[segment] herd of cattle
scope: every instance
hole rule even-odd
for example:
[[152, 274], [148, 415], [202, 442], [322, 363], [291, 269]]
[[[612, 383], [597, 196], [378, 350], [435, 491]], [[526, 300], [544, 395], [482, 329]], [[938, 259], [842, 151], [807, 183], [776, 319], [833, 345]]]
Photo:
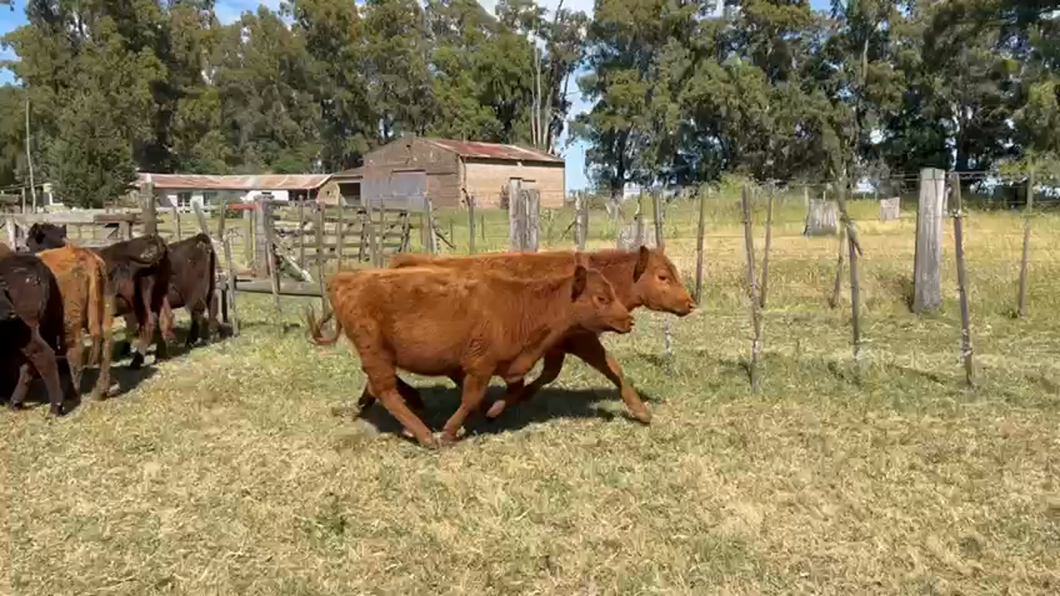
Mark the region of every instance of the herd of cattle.
[[[504, 397], [490, 404], [485, 416], [496, 419], [508, 405], [527, 399], [558, 376], [567, 353], [578, 357], [613, 381], [632, 416], [648, 424], [649, 410], [623, 376], [620, 366], [598, 340], [602, 332], [630, 333], [633, 325], [631, 310], [640, 306], [684, 317], [696, 308], [674, 265], [662, 251], [643, 247], [634, 251], [499, 253], [460, 257], [401, 254], [392, 259], [389, 268], [339, 271], [326, 284], [331, 310], [318, 320], [310, 307], [306, 313], [310, 336], [317, 345], [334, 344], [344, 332], [358, 353], [368, 381], [359, 403], [363, 410], [379, 400], [423, 446], [435, 447], [453, 443], [468, 416], [482, 407], [490, 378], [500, 376], [508, 386]], [[210, 238], [203, 233], [168, 245], [157, 235], [144, 236], [92, 251], [67, 242], [65, 226], [34, 224], [27, 233], [28, 254], [13, 252], [0, 243], [0, 380], [16, 383], [0, 383], [0, 395], [10, 395], [9, 406], [20, 409], [34, 372], [44, 379], [52, 415], [62, 415], [66, 396], [79, 398], [83, 361], [82, 331], [92, 338], [89, 363], [100, 367], [92, 396], [103, 400], [109, 391], [113, 317], [124, 316], [128, 334], [135, 331], [139, 339], [129, 368], [139, 368], [157, 330], [156, 359], [165, 357], [174, 337], [172, 309], [186, 307], [191, 317], [188, 346], [217, 333], [216, 256]], [[461, 389], [461, 403], [437, 438], [413, 411], [424, 408], [419, 392], [397, 376], [398, 369], [422, 375], [450, 377]], [[57, 362], [64, 355], [70, 371], [70, 387], [62, 390]], [[543, 372], [526, 386], [524, 376], [543, 358]], [[335, 333], [326, 337], [321, 327], [334, 317]]]
[[[92, 251], [67, 242], [65, 225], [33, 224], [25, 237], [29, 254], [15, 252], [0, 243], [0, 382], [0, 391], [9, 396], [9, 407], [20, 409], [35, 371], [45, 382], [52, 415], [62, 415], [66, 396], [79, 399], [83, 361], [82, 331], [87, 331], [93, 342], [88, 363], [99, 366], [99, 376], [92, 393], [95, 398], [104, 399], [110, 388], [110, 365], [112, 354], [112, 324], [114, 316], [123, 316], [128, 334], [136, 329], [139, 340], [129, 368], [140, 368], [157, 327], [156, 359], [167, 357], [167, 343], [174, 338], [172, 309], [186, 307], [193, 320], [186, 343], [196, 344], [202, 331], [206, 338], [217, 332], [215, 284], [216, 256], [210, 238], [204, 233], [167, 245], [161, 237], [151, 234]], [[58, 355], [64, 355], [70, 371], [69, 387], [64, 392], [58, 372]], [[200, 328], [207, 323], [208, 331]]]

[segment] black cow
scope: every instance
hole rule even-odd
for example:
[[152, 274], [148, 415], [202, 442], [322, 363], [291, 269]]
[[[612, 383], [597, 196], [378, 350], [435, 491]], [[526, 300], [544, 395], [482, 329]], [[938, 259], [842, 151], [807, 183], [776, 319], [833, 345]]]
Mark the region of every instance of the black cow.
[[56, 278], [45, 264], [35, 256], [10, 254], [0, 258], [0, 363], [6, 371], [12, 369], [12, 364], [17, 364], [19, 380], [8, 404], [13, 410], [20, 407], [28, 390], [32, 366], [43, 379], [47, 388], [51, 415], [60, 416], [63, 412], [63, 393], [59, 375], [56, 354], [65, 353], [63, 326], [64, 316], [63, 303]]
[[[171, 266], [167, 246], [159, 235], [147, 235], [94, 250], [106, 263], [108, 275], [108, 286], [115, 296], [115, 316], [134, 315], [139, 331], [139, 343], [130, 365], [133, 370], [142, 366], [147, 349], [153, 337], [156, 326], [160, 329], [160, 336], [156, 344], [156, 359], [164, 358], [167, 352], [167, 342], [172, 340], [173, 332], [170, 326], [172, 318], [166, 296], [171, 276]], [[62, 247], [66, 241], [66, 227], [46, 224], [33, 224], [27, 234], [27, 247], [35, 253], [45, 249]]]
[[[198, 340], [200, 330], [205, 326], [205, 338], [216, 335], [219, 328], [215, 290], [216, 278], [216, 255], [211, 239], [207, 234], [200, 233], [187, 239], [169, 244], [168, 249], [172, 272], [167, 297], [170, 309], [186, 307], [191, 318], [191, 325], [186, 343], [189, 348]], [[203, 314], [207, 312], [207, 318], [203, 322]], [[171, 319], [168, 324], [171, 329], [173, 324]]]

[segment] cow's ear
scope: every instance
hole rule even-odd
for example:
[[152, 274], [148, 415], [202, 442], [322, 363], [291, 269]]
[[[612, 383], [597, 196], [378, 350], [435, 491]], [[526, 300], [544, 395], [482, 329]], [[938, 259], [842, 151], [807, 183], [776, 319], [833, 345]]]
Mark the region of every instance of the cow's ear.
[[587, 283], [587, 269], [580, 264], [576, 266], [574, 274], [574, 281], [572, 289], [572, 301], [577, 299], [585, 290]]
[[650, 250], [642, 244], [639, 249], [638, 257], [634, 271], [634, 282], [638, 281], [639, 279], [647, 269], [650, 256]]

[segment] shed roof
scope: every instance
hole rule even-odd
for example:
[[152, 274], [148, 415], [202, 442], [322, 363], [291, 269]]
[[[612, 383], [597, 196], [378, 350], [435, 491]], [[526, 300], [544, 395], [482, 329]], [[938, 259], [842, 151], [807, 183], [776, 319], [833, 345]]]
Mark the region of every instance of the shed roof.
[[293, 175], [216, 175], [139, 173], [138, 186], [142, 187], [146, 182], [152, 182], [156, 189], [183, 190], [236, 190], [241, 191], [264, 190], [310, 190], [317, 189], [329, 180], [331, 174]]
[[425, 142], [447, 150], [452, 151], [465, 158], [480, 158], [513, 161], [536, 161], [556, 163], [564, 163], [563, 159], [539, 150], [508, 144], [501, 144], [471, 141], [461, 141], [448, 139], [424, 138]]

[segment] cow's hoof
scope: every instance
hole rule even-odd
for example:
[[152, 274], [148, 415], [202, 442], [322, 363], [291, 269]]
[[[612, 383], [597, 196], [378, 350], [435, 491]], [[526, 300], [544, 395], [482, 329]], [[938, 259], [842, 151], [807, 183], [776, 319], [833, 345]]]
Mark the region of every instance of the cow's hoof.
[[132, 370], [136, 370], [140, 369], [143, 365], [144, 359], [143, 355], [138, 352], [134, 354], [134, 355], [128, 367]]
[[638, 421], [645, 425], [650, 425], [652, 417], [648, 411], [644, 410], [644, 411], [635, 412], [631, 412], [631, 416]]
[[63, 407], [60, 405], [51, 405], [49, 409], [49, 415], [52, 417], [61, 417], [63, 414]]
[[7, 407], [11, 411], [12, 411], [16, 412], [21, 410], [23, 406], [19, 403], [9, 402]]

